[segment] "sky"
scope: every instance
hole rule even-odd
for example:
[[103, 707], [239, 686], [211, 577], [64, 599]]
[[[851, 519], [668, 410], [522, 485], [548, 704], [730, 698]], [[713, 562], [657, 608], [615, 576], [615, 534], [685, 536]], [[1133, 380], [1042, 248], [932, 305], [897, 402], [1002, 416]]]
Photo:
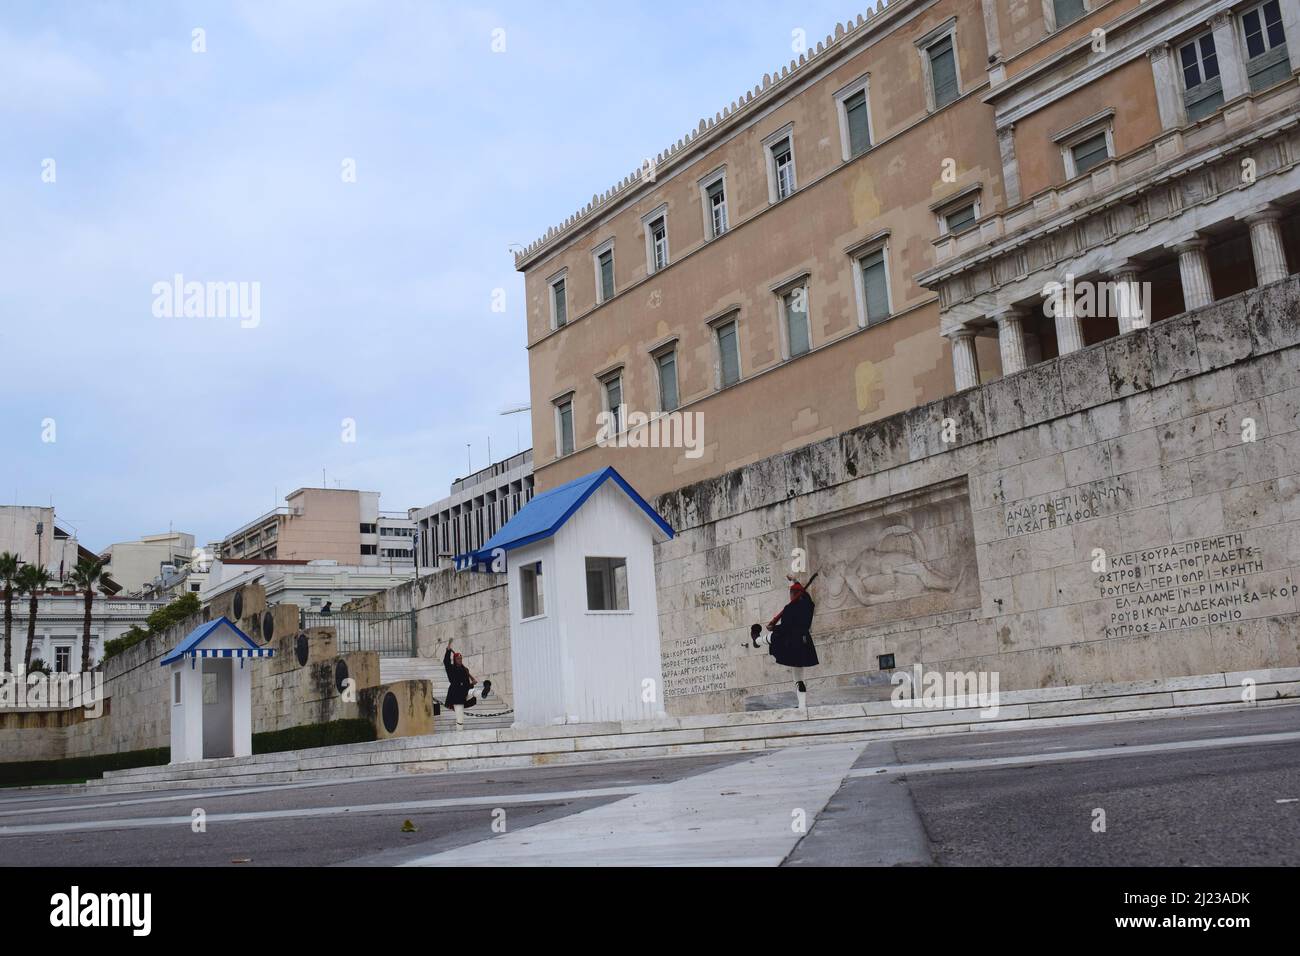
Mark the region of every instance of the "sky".
[[[495, 460], [530, 446], [529, 416], [499, 413], [528, 399], [522, 275], [514, 270], [512, 248], [529, 243], [790, 60], [798, 29], [814, 44], [864, 9], [813, 1], [450, 4], [391, 0], [255, 0], [251, 2], [4, 2], [0, 7], [0, 503], [54, 505], [59, 521], [92, 550], [172, 528], [212, 542], [278, 505], [296, 487], [327, 485], [380, 492], [383, 511], [422, 507], [447, 495], [452, 479]], [[246, 310], [223, 316], [206, 297], [209, 283], [238, 283]], [[183, 299], [202, 282], [190, 308], [173, 309], [178, 275]]]

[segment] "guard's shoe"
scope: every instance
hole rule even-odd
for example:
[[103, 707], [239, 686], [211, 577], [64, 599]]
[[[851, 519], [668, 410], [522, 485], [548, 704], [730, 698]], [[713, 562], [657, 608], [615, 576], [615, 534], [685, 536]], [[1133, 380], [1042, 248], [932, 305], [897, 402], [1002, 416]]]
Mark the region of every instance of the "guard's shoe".
[[492, 683], [490, 679], [486, 679], [483, 683], [481, 694], [481, 699], [485, 700], [490, 696]]

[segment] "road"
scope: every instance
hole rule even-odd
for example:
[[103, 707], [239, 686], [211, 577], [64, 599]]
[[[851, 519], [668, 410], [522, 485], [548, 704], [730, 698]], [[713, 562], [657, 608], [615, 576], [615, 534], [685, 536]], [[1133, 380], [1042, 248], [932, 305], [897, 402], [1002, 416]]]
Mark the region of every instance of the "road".
[[64, 788], [0, 792], [0, 862], [12, 866], [181, 865], [232, 866], [632, 864], [829, 865], [1300, 865], [1300, 704], [1244, 711], [975, 734], [786, 748], [767, 752], [509, 770], [329, 781], [220, 790], [95, 794]]

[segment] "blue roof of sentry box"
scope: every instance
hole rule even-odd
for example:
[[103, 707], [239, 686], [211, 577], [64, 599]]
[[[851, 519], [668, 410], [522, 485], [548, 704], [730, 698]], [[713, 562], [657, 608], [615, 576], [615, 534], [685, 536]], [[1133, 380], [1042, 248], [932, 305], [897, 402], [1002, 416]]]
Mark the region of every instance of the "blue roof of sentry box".
[[476, 563], [490, 564], [495, 550], [508, 551], [553, 536], [594, 492], [607, 481], [612, 481], [671, 539], [674, 535], [673, 529], [630, 485], [613, 467], [608, 467], [581, 477], [536, 496], [477, 551], [456, 557], [456, 566], [462, 569]]
[[[269, 648], [262, 648], [237, 626], [227, 618], [223, 616], [205, 623], [194, 630], [188, 635], [167, 655], [160, 661], [161, 665], [167, 665], [185, 657], [214, 656], [239, 657], [272, 657], [274, 652]], [[211, 636], [223, 625], [244, 641], [253, 653], [232, 649], [218, 649], [205, 654], [199, 647], [202, 642]]]

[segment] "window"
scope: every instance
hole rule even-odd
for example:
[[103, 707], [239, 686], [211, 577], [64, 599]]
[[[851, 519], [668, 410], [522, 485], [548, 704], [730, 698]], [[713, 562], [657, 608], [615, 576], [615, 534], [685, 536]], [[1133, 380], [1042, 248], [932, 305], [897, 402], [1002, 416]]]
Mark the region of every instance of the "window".
[[1223, 103], [1222, 87], [1213, 32], [1208, 32], [1179, 47], [1179, 62], [1183, 75], [1185, 108], [1189, 120], [1196, 121], [1216, 111]]
[[363, 544], [360, 548], [360, 553], [364, 556], [372, 556], [377, 555], [377, 545], [369, 544]]
[[973, 201], [961, 205], [954, 209], [943, 214], [942, 218], [944, 233], [949, 234], [958, 234], [971, 228], [976, 224], [978, 217], [977, 203]]
[[725, 184], [725, 171], [721, 170], [701, 183], [704, 200], [706, 223], [706, 236], [711, 239], [717, 238], [727, 231], [729, 224]]
[[1070, 150], [1074, 171], [1073, 175], [1081, 175], [1107, 160], [1109, 156], [1108, 138], [1104, 130], [1093, 135], [1071, 147]]
[[71, 647], [68, 645], [55, 646], [55, 673], [68, 673], [71, 669]]
[[774, 203], [783, 200], [793, 193], [796, 188], [792, 127], [788, 126], [765, 141], [764, 146], [767, 156], [769, 184], [769, 201]]
[[733, 320], [716, 327], [716, 337], [719, 353], [719, 387], [726, 387], [736, 383], [740, 378], [739, 354], [738, 349], [737, 323]]
[[550, 280], [550, 291], [552, 328], [559, 328], [567, 325], [567, 271]]
[[629, 607], [627, 585], [626, 558], [586, 557], [587, 598], [589, 611], [627, 611]]
[[597, 298], [598, 304], [602, 304], [612, 298], [615, 293], [614, 270], [614, 241], [611, 239], [595, 250], [593, 257], [596, 273]]
[[519, 575], [521, 618], [525, 620], [541, 616], [545, 613], [544, 604], [542, 570], [542, 562], [535, 562], [519, 568]]
[[360, 534], [376, 534], [376, 524], [372, 523], [360, 523]]
[[613, 416], [613, 434], [620, 434], [623, 430], [623, 402], [621, 378], [621, 373], [610, 376], [602, 380], [605, 410]]
[[677, 408], [679, 400], [675, 348], [661, 353], [655, 357], [659, 383], [660, 405], [661, 410], [667, 412]]
[[928, 90], [931, 110], [938, 110], [954, 100], [960, 95], [954, 40], [956, 31], [950, 22], [932, 33], [920, 42], [923, 63], [928, 80]]
[[173, 704], [178, 706], [181, 702], [181, 672], [173, 672]]
[[868, 94], [868, 84], [869, 76], [865, 75], [837, 92], [836, 96], [839, 118], [843, 158], [846, 162], [867, 151], [871, 145], [871, 139]]
[[1275, 84], [1291, 75], [1285, 35], [1281, 17], [1279, 0], [1270, 0], [1240, 15], [1247, 55], [1246, 70], [1252, 91], [1259, 91]]
[[556, 420], [557, 456], [561, 457], [572, 454], [574, 449], [573, 411], [572, 398], [560, 401], [556, 405]]
[[781, 296], [781, 307], [788, 358], [793, 358], [808, 352], [810, 347], [808, 304], [808, 288], [806, 282], [784, 292]]
[[884, 321], [890, 317], [890, 300], [888, 283], [886, 249], [882, 244], [859, 254], [856, 259], [855, 277], [860, 308], [860, 325], [865, 328]]
[[199, 592], [201, 589], [201, 585], [197, 583], [190, 584], [190, 592]]
[[647, 272], [652, 274], [666, 267], [670, 262], [667, 228], [667, 207], [665, 203], [641, 219], [646, 238]]
[[1053, 23], [1049, 25], [1049, 29], [1060, 29], [1084, 16], [1087, 11], [1083, 0], [1051, 0], [1051, 11]]

